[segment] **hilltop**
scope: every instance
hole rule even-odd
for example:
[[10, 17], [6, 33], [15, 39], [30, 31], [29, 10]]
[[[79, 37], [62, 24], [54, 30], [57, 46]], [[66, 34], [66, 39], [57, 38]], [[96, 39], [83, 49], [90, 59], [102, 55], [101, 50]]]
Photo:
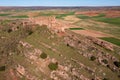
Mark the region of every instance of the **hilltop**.
[[120, 12], [119, 7], [87, 7], [79, 8], [81, 7], [72, 8], [70, 7], [65, 9], [63, 6], [62, 8], [56, 7], [57, 8], [49, 7], [20, 7], [1, 7], [0, 18], [0, 61], [1, 59], [0, 66], [0, 80], [119, 80], [120, 78], [120, 22], [119, 24], [120, 18]]

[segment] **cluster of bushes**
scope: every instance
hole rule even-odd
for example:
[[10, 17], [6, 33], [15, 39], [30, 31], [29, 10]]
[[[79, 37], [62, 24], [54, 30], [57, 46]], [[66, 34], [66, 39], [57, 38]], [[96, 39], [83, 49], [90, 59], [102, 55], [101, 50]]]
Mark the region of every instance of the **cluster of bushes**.
[[[6, 26], [2, 26], [0, 30], [0, 59], [4, 60], [2, 62], [2, 64], [9, 66], [13, 65], [14, 63], [14, 61], [12, 57], [10, 57], [14, 54], [20, 54], [21, 50], [20, 46], [19, 45], [19, 41], [20, 41], [25, 38], [32, 34], [34, 31], [33, 27], [31, 26], [27, 26], [23, 27], [22, 25], [15, 24], [14, 28], [15, 26], [15, 28], [20, 27], [16, 30], [12, 31], [12, 27], [11, 27], [8, 25], [12, 23], [10, 21], [9, 23], [7, 22]], [[5, 71], [6, 67], [7, 66], [0, 66], [0, 71]], [[0, 63], [1, 65], [1, 61]]]
[[[32, 26], [26, 26], [24, 27], [20, 25], [21, 27], [18, 28], [18, 30], [12, 31], [12, 27], [7, 27], [10, 25], [7, 25], [3, 27], [0, 29], [0, 52], [0, 53], [4, 53], [2, 54], [6, 53], [7, 54], [11, 52], [18, 52], [18, 51], [17, 47], [20, 40], [27, 37], [27, 36], [31, 35], [34, 31], [34, 30]], [[3, 38], [1, 38], [1, 37], [5, 37]]]
[[[90, 59], [91, 61], [95, 61], [96, 59], [96, 57], [95, 56], [91, 56]], [[108, 64], [108, 61], [105, 59], [104, 59], [101, 61], [105, 64]]]

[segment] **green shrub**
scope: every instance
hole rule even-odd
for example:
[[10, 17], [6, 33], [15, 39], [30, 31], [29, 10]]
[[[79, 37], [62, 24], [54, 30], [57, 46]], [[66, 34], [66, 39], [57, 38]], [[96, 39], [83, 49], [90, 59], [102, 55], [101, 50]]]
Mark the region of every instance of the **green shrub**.
[[114, 64], [116, 67], [120, 67], [120, 62], [116, 61], [115, 60]]
[[107, 64], [109, 62], [105, 59], [104, 59], [101, 61], [105, 64]]
[[50, 63], [48, 66], [50, 70], [56, 70], [58, 68], [58, 64], [56, 63]]
[[47, 54], [45, 53], [43, 53], [39, 56], [43, 59], [47, 58]]
[[1, 66], [0, 69], [0, 71], [5, 71], [5, 66]]
[[96, 57], [95, 56], [91, 56], [90, 59], [92, 61], [96, 60]]

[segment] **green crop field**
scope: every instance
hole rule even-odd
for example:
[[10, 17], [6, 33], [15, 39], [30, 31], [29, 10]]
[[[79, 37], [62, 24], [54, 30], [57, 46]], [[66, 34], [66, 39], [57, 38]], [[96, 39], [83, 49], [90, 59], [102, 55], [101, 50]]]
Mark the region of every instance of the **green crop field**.
[[71, 30], [85, 30], [82, 28], [68, 28]]
[[120, 18], [111, 18], [99, 17], [100, 18], [95, 18], [95, 20], [107, 23], [112, 24], [119, 26], [120, 26]]
[[84, 19], [91, 19], [97, 21], [103, 22], [115, 25], [120, 26], [120, 17], [114, 18], [107, 18], [106, 19], [105, 14], [100, 14], [97, 16], [95, 16], [91, 17], [86, 15], [80, 14], [81, 15], [76, 15], [77, 18]]
[[96, 18], [94, 19], [98, 18], [105, 17], [105, 14], [100, 14], [96, 16], [92, 16], [92, 17], [82, 14], [76, 15], [77, 18], [84, 19], [91, 19]]
[[119, 39], [112, 37], [105, 37], [101, 38], [101, 39], [112, 43], [116, 45], [120, 46], [120, 39]]
[[56, 18], [61, 19], [62, 19], [67, 16], [72, 15], [74, 15], [75, 12], [70, 12], [66, 14], [58, 14], [56, 17]]
[[11, 14], [9, 14], [0, 14], [0, 16], [7, 16]]
[[88, 19], [92, 17], [90, 17], [85, 15], [79, 14], [81, 15], [76, 15], [77, 18], [84, 19]]
[[11, 18], [30, 18], [26, 15], [20, 15], [18, 16], [11, 16]]
[[120, 26], [119, 28], [120, 24], [119, 21], [120, 23], [120, 18], [111, 18], [99, 17], [95, 16], [97, 17], [93, 16], [95, 17], [91, 18], [90, 17], [85, 19], [83, 19], [74, 23], [75, 25], [85, 29], [94, 30], [109, 34], [114, 36], [118, 38], [120, 38]]

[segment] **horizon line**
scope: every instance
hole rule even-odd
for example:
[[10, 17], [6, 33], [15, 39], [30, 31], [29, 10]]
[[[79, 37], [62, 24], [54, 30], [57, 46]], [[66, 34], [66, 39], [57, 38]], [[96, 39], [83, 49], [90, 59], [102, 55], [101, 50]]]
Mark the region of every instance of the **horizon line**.
[[94, 6], [0, 6], [1, 7], [120, 7], [120, 5], [116, 6], [118, 5], [109, 6], [105, 5], [107, 6], [98, 6], [92, 5]]

